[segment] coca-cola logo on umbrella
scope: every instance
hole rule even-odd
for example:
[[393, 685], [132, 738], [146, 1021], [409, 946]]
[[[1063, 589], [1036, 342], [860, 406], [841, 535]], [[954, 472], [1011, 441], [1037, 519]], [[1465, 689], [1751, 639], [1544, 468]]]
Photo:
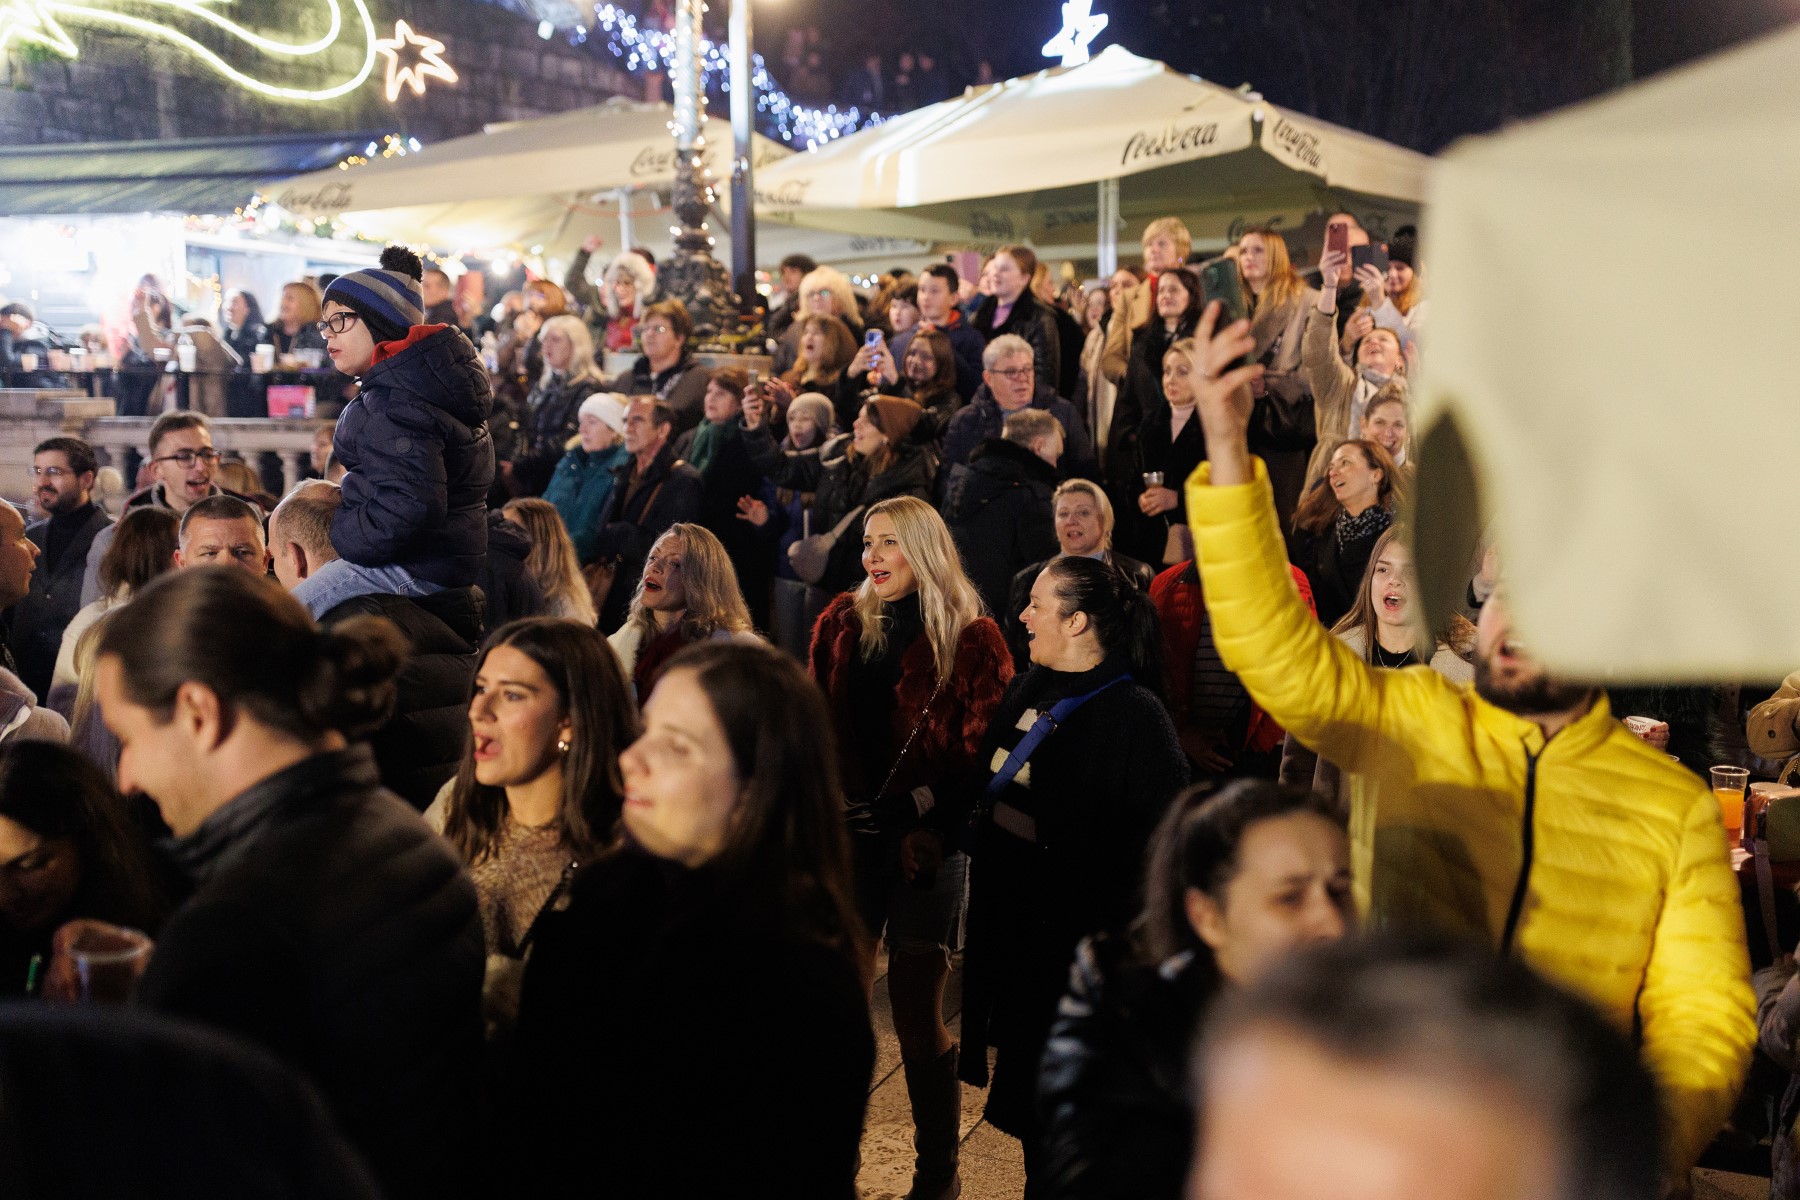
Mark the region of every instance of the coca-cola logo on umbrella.
[[1322, 160], [1320, 140], [1317, 135], [1298, 128], [1283, 118], [1277, 121], [1273, 131], [1273, 137], [1276, 144], [1294, 158], [1315, 170], [1322, 170]]
[[276, 203], [283, 207], [297, 212], [310, 211], [327, 211], [336, 212], [349, 210], [352, 206], [352, 185], [348, 182], [328, 184], [311, 193], [289, 189], [276, 198]]
[[807, 179], [785, 182], [772, 189], [766, 189], [759, 186], [756, 190], [756, 203], [772, 207], [799, 207], [805, 203], [806, 195], [812, 181]]

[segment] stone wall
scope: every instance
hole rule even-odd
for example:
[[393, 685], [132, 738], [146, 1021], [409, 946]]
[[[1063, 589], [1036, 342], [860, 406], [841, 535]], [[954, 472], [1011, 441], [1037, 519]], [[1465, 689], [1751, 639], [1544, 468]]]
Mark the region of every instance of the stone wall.
[[[403, 87], [395, 104], [387, 102], [384, 84], [387, 59], [378, 55], [373, 76], [354, 92], [337, 99], [313, 103], [270, 99], [226, 79], [190, 51], [157, 38], [66, 17], [62, 25], [81, 53], [74, 61], [14, 39], [0, 58], [0, 145], [163, 139], [307, 132], [400, 132], [430, 142], [477, 131], [486, 123], [528, 118], [598, 103], [614, 95], [643, 95], [643, 82], [620, 70], [604, 50], [570, 46], [560, 38], [541, 40], [532, 21], [472, 0], [368, 0], [378, 37], [391, 37], [397, 19], [446, 44], [443, 56], [461, 78], [452, 86], [432, 77], [422, 98]], [[165, 21], [212, 48], [235, 67], [278, 86], [320, 89], [353, 75], [363, 56], [363, 33], [349, 0], [238, 0], [220, 9], [245, 27], [286, 40], [305, 40], [325, 32], [333, 2], [341, 3], [347, 23], [336, 47], [300, 64], [285, 63], [221, 35], [206, 24], [164, 8]], [[115, 0], [102, 0], [102, 5], [136, 13], [156, 11]]]

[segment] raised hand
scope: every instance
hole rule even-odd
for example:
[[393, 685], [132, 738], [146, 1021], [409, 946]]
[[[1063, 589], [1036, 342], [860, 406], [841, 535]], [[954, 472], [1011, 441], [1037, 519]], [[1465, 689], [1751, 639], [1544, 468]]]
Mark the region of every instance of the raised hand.
[[1386, 275], [1371, 263], [1367, 263], [1355, 270], [1355, 278], [1369, 302], [1371, 308], [1378, 308], [1386, 298]]
[[767, 503], [749, 496], [742, 496], [737, 502], [737, 518], [758, 527], [766, 525], [770, 519], [770, 512]]
[[1319, 266], [1323, 290], [1334, 293], [1349, 270], [1349, 256], [1346, 251], [1327, 251], [1322, 255]]
[[1216, 300], [1208, 304], [1196, 329], [1192, 376], [1193, 388], [1212, 466], [1211, 481], [1216, 486], [1233, 486], [1250, 482], [1253, 476], [1246, 435], [1254, 404], [1250, 383], [1262, 376], [1262, 364], [1234, 365], [1254, 351], [1255, 343], [1248, 320], [1241, 320], [1217, 330], [1221, 307]]

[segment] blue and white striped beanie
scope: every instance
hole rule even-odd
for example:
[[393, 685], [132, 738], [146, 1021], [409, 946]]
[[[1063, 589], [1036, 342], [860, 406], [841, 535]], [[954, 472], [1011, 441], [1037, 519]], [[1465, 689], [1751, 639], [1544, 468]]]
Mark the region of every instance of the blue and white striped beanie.
[[412, 326], [422, 323], [424, 316], [422, 285], [423, 265], [417, 256], [403, 246], [389, 246], [380, 254], [380, 268], [362, 270], [339, 276], [326, 289], [323, 300], [336, 302], [352, 309], [364, 320], [374, 341], [378, 343], [403, 339]]

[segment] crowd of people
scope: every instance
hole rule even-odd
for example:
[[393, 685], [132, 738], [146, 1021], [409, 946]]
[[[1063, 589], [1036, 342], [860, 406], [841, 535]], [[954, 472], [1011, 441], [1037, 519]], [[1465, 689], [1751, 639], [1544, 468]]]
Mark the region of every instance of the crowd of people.
[[[167, 411], [149, 432], [146, 482], [115, 519], [95, 502], [96, 454], [74, 437], [36, 447], [35, 522], [0, 505], [0, 604], [9, 614], [0, 696], [0, 977], [16, 993], [99, 1000], [87, 948], [138, 930], [152, 940], [135, 1005], [239, 1037], [303, 1076], [349, 1147], [335, 1195], [541, 1194], [580, 1178], [608, 1194], [852, 1196], [875, 1050], [871, 990], [881, 959], [915, 1136], [911, 1200], [959, 1195], [963, 1087], [984, 1088], [987, 1121], [1022, 1144], [1028, 1197], [1314, 1197], [1618, 1197], [1677, 1195], [1738, 1101], [1758, 1038], [1758, 1004], [1719, 800], [1665, 748], [1711, 757], [1712, 712], [1634, 695], [1629, 730], [1599, 687], [1546, 675], [1511, 629], [1495, 553], [1471, 563], [1466, 614], [1428, 629], [1403, 524], [1412, 461], [1407, 380], [1429, 344], [1424, 268], [1410, 231], [1376, 243], [1350, 213], [1336, 213], [1310, 280], [1280, 231], [1257, 228], [1203, 263], [1178, 219], [1148, 226], [1142, 264], [1085, 287], [1059, 286], [1027, 246], [1001, 247], [972, 281], [944, 263], [862, 295], [834, 268], [789, 259], [771, 313], [772, 373], [702, 364], [682, 302], [660, 294], [651, 258], [632, 250], [465, 321], [448, 286], [402, 248], [308, 296], [297, 327], [354, 386], [309, 479], [278, 499], [227, 477], [204, 411]], [[1764, 1048], [1791, 1068], [1800, 986], [1782, 966], [1760, 978]], [[1798, 1196], [1789, 1102], [1773, 1132], [1778, 1196]], [[964, 967], [960, 1028], [945, 1022], [945, 993], [956, 954]], [[637, 352], [629, 371], [605, 375], [608, 350]]]

